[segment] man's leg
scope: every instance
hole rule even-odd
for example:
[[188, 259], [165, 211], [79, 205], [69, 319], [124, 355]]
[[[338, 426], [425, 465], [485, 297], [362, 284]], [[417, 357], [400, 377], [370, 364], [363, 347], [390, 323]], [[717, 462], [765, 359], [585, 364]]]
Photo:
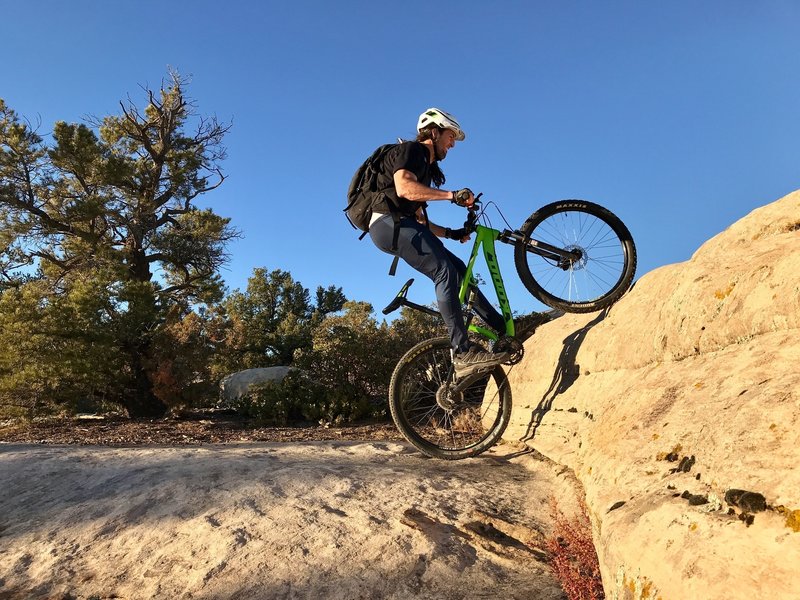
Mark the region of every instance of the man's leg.
[[[440, 240], [426, 227], [410, 219], [404, 219], [401, 223], [398, 242], [398, 255], [414, 268], [434, 280], [439, 309], [450, 333], [451, 346], [455, 352], [453, 364], [456, 376], [460, 378], [489, 371], [510, 358], [509, 352], [493, 353], [470, 347], [460, 302], [458, 296], [461, 278], [458, 267], [450, 257], [454, 256], [446, 250]], [[381, 249], [390, 254], [394, 226], [391, 219], [382, 219], [373, 224], [370, 230], [371, 239]], [[463, 269], [463, 263], [457, 260]]]
[[[438, 307], [450, 334], [451, 346], [457, 351], [467, 351], [469, 344], [461, 305], [458, 297], [461, 279], [458, 267], [450, 258], [455, 256], [446, 250], [440, 240], [425, 226], [410, 218], [404, 218], [401, 222], [397, 245], [398, 249], [397, 254], [413, 268], [430, 278], [434, 283]], [[391, 254], [391, 245], [394, 232], [394, 224], [390, 217], [377, 221], [370, 229], [370, 235], [374, 243], [383, 251]]]
[[[475, 310], [482, 320], [501, 335], [505, 333], [506, 327], [504, 318], [489, 301], [480, 289], [476, 288], [477, 293], [474, 305]], [[446, 249], [451, 261], [455, 266], [459, 274], [459, 281], [462, 281], [466, 270], [466, 266], [464, 262], [454, 254]]]

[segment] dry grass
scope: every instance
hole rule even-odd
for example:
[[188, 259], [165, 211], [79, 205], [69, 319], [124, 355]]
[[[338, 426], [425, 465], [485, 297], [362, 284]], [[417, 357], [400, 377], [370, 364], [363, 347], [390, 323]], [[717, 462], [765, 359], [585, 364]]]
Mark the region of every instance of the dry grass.
[[585, 502], [581, 501], [579, 514], [571, 519], [567, 518], [558, 507], [556, 500], [552, 497], [550, 504], [554, 528], [553, 533], [547, 540], [547, 548], [550, 555], [550, 565], [555, 577], [559, 581], [569, 600], [601, 600], [605, 599], [598, 560], [591, 533], [591, 527]]

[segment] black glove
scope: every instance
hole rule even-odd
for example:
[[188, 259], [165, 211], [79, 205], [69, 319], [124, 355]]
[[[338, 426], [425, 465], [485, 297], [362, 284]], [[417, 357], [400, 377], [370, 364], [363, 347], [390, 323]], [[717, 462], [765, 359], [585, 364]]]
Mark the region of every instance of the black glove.
[[451, 202], [463, 207], [467, 207], [466, 203], [470, 196], [474, 196], [473, 192], [468, 188], [464, 188], [457, 191], [452, 191], [452, 197]]
[[453, 230], [449, 228], [445, 228], [445, 238], [455, 240], [460, 240], [468, 235], [466, 228], [462, 228], [457, 229]]

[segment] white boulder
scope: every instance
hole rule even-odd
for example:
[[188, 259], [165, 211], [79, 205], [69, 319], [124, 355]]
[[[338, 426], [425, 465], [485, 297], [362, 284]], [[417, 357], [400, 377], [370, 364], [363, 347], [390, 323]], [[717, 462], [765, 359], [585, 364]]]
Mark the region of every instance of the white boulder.
[[221, 396], [224, 401], [229, 402], [241, 397], [247, 394], [251, 386], [272, 381], [281, 382], [290, 372], [298, 370], [288, 366], [272, 366], [274, 367], [254, 368], [234, 373], [225, 377], [221, 382], [220, 386], [221, 390]]

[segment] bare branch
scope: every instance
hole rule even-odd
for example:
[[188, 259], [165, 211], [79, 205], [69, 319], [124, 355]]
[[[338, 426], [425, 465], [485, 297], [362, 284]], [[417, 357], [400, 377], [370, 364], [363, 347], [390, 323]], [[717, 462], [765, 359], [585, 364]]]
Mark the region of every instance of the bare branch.
[[163, 253], [153, 253], [155, 254], [148, 255], [146, 259], [148, 263], [152, 263], [166, 260], [170, 257]]
[[203, 272], [191, 277], [186, 281], [180, 284], [177, 284], [157, 291], [158, 296], [162, 296], [169, 295], [179, 291], [183, 291], [194, 287], [194, 282], [205, 280], [214, 274], [211, 272]]
[[168, 210], [155, 224], [155, 228], [157, 229], [169, 223], [176, 229], [181, 229], [179, 222], [175, 219], [174, 219], [172, 215], [181, 214], [186, 214], [189, 210], [172, 209], [174, 210]]

